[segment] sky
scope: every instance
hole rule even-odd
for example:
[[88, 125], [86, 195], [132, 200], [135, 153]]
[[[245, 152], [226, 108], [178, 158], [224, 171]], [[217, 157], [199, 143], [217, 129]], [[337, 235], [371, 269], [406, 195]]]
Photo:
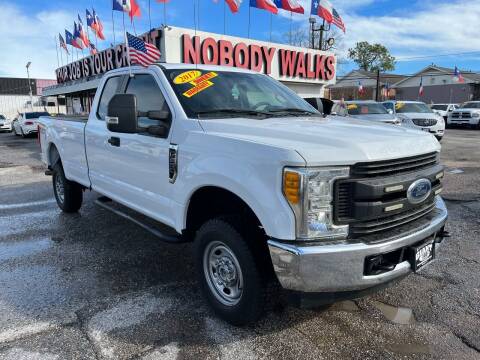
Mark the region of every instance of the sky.
[[[330, 0], [346, 23], [347, 32], [338, 36], [336, 53], [345, 60], [348, 49], [360, 41], [384, 44], [397, 59], [395, 74], [413, 74], [432, 63], [451, 68], [457, 66], [461, 69], [480, 71], [480, 39], [478, 27], [480, 23], [480, 0]], [[109, 47], [113, 40], [113, 23], [117, 42], [122, 38], [122, 13], [115, 12], [112, 19], [112, 0], [24, 0], [8, 1], [0, 0], [0, 47], [2, 51], [0, 58], [0, 76], [26, 77], [25, 63], [31, 61], [31, 76], [38, 78], [54, 78], [54, 71], [58, 66], [55, 37], [66, 29], [71, 31], [78, 14], [85, 20], [85, 9], [94, 7], [103, 22], [107, 39], [98, 44], [99, 50]], [[303, 16], [282, 11], [275, 17], [263, 10], [253, 9], [249, 11], [248, 0], [244, 0], [239, 13], [231, 14], [227, 9], [224, 13], [224, 0], [171, 0], [166, 9], [166, 21], [168, 25], [194, 28], [196, 24], [199, 30], [243, 37], [267, 41], [283, 41], [290, 28], [308, 27], [308, 13]], [[142, 17], [135, 20], [135, 29], [139, 34], [149, 30], [150, 20], [148, 14], [149, 0], [137, 0], [142, 10]], [[158, 27], [165, 21], [163, 5], [151, 0], [150, 10], [152, 27]], [[340, 65], [338, 73], [342, 75], [357, 67], [350, 60]], [[310, 0], [299, 0], [309, 14]], [[127, 31], [134, 32], [127, 17]], [[199, 4], [198, 11], [194, 12], [194, 2]], [[198, 21], [194, 22], [196, 13]], [[250, 16], [250, 32], [248, 25]]]

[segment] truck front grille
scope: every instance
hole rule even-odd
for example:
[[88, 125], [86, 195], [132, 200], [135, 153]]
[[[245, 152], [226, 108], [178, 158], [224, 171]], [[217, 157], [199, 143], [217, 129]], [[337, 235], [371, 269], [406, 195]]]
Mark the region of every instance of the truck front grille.
[[400, 159], [382, 161], [367, 163], [359, 163], [353, 166], [351, 173], [352, 173], [352, 177], [381, 177], [401, 174], [421, 170], [432, 166], [439, 163], [438, 153], [434, 152], [432, 153]]
[[455, 119], [470, 119], [472, 117], [471, 113], [467, 112], [456, 112], [452, 113], [452, 118]]
[[[352, 167], [352, 173], [351, 178], [338, 180], [335, 185], [334, 218], [336, 225], [350, 225], [349, 239], [360, 239], [365, 242], [379, 241], [385, 238], [386, 234], [399, 234], [413, 224], [424, 221], [435, 209], [435, 196], [443, 189], [440, 180], [444, 168], [438, 163], [438, 156], [436, 152], [424, 155], [395, 160], [358, 164]], [[420, 204], [411, 204], [407, 197], [407, 191], [411, 184], [417, 180], [425, 178], [429, 179], [432, 185], [432, 192], [428, 198]], [[395, 191], [386, 191], [390, 188]]]
[[418, 126], [425, 127], [429, 127], [434, 126], [437, 124], [437, 120], [433, 119], [412, 119], [413, 123]]

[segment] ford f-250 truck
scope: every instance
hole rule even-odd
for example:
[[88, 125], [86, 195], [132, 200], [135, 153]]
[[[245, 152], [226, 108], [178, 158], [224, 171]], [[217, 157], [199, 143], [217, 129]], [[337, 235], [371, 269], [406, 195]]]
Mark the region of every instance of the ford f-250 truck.
[[[430, 263], [444, 238], [447, 210], [440, 196], [444, 171], [439, 162], [440, 145], [433, 135], [403, 128], [389, 127], [351, 119], [325, 118], [288, 88], [265, 75], [228, 67], [162, 64], [155, 64], [147, 68], [118, 69], [105, 74], [98, 89], [89, 118], [40, 118], [40, 136], [43, 161], [48, 165], [58, 206], [67, 213], [80, 210], [83, 191], [92, 190], [100, 194], [101, 203], [169, 241], [193, 241], [200, 286], [208, 302], [219, 316], [233, 324], [241, 325], [256, 321], [267, 303], [272, 283], [279, 284], [297, 299], [329, 299], [352, 298], [377, 289]], [[170, 234], [157, 228], [157, 222], [171, 229]], [[148, 225], [129, 213], [155, 223]]]

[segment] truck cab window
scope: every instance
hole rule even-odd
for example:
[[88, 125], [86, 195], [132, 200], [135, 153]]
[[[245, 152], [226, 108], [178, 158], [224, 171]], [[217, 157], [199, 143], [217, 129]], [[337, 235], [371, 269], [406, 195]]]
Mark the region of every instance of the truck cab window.
[[[151, 111], [170, 111], [164, 97], [155, 79], [150, 75], [144, 74], [146, 75], [137, 75], [130, 79], [125, 93], [136, 95], [137, 101], [137, 108], [140, 113], [145, 113]], [[138, 118], [138, 126], [141, 128], [147, 128], [150, 126], [160, 125], [161, 121], [142, 116]], [[171, 124], [162, 124], [168, 126]]]
[[98, 106], [97, 115], [99, 119], [104, 120], [108, 110], [108, 105], [113, 96], [116, 94], [119, 87], [122, 81], [122, 77], [117, 76], [109, 78], [105, 84]]

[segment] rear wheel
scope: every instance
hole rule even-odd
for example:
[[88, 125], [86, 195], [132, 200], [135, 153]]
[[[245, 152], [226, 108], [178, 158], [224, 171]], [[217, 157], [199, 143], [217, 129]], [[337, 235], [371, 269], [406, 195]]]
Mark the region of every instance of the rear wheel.
[[205, 223], [196, 234], [195, 241], [195, 253], [198, 278], [201, 289], [207, 301], [219, 317], [232, 324], [238, 326], [250, 324], [258, 320], [264, 309], [268, 284], [261, 272], [252, 249], [248, 246], [247, 239], [236, 228], [233, 221], [228, 218], [216, 218]]
[[80, 208], [82, 204], [83, 198], [83, 190], [81, 186], [77, 183], [68, 180], [65, 176], [62, 165], [58, 162], [53, 169], [53, 173], [52, 180], [54, 192], [57, 204], [64, 212], [68, 213], [72, 213], [77, 212]]

